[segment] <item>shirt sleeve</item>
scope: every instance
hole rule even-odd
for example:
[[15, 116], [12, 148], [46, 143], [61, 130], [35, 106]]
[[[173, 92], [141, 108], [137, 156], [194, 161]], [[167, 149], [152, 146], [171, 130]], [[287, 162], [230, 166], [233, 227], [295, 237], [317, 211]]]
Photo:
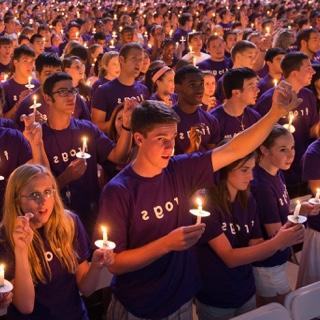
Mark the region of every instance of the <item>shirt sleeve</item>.
[[18, 166], [24, 164], [30, 160], [32, 159], [32, 153], [31, 148], [29, 143], [24, 137], [18, 130], [12, 129], [15, 133], [17, 142], [18, 162]]
[[220, 128], [218, 120], [212, 115], [210, 115], [210, 120], [211, 124], [210, 128], [211, 134], [209, 143], [215, 145], [219, 143], [221, 139], [220, 138]]
[[253, 198], [251, 194], [249, 198], [249, 202], [248, 206], [249, 210], [252, 214], [252, 219], [251, 223], [253, 223], [251, 233], [251, 239], [255, 239], [262, 238], [262, 232], [261, 227], [258, 210], [257, 204], [254, 198]]
[[101, 85], [103, 86], [98, 87], [95, 91], [92, 98], [92, 107], [98, 109], [102, 111], [107, 112], [107, 100], [108, 102], [105, 92], [106, 92], [105, 85]]
[[[319, 167], [320, 159], [320, 152], [315, 149], [317, 148], [313, 148], [314, 144], [310, 145], [305, 154], [303, 157], [303, 164], [302, 177], [304, 181], [312, 180], [316, 180], [320, 179], [320, 165]], [[318, 146], [319, 144], [319, 139], [315, 142]]]

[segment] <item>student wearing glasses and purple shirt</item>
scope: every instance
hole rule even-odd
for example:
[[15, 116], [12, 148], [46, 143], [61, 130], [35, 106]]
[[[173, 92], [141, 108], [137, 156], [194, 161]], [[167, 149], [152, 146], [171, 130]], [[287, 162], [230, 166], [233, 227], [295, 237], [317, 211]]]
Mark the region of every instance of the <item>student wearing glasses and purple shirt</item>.
[[5, 198], [4, 212], [0, 230], [0, 249], [1, 259], [6, 265], [6, 278], [14, 282], [12, 302], [8, 309], [6, 319], [40, 319], [55, 320], [59, 319], [72, 320], [89, 320], [83, 301], [79, 292], [87, 296], [94, 292], [100, 277], [101, 271], [112, 263], [114, 254], [111, 250], [103, 249], [96, 249], [93, 253], [90, 265], [88, 261], [91, 252], [89, 242], [84, 228], [76, 214], [65, 209], [59, 195], [57, 184], [51, 172], [46, 168], [40, 165], [25, 164], [17, 168], [9, 177]]
[[214, 185], [213, 173], [251, 152], [257, 148], [267, 136], [276, 121], [300, 102], [287, 84], [281, 82], [273, 101], [273, 107], [268, 115], [221, 147], [202, 153], [185, 154], [173, 157], [175, 141], [178, 132], [177, 125], [179, 118], [174, 110], [157, 101], [145, 101], [134, 110], [132, 115], [131, 128], [138, 151], [135, 161], [124, 169], [105, 186], [101, 195], [99, 214], [97, 225], [104, 224], [109, 225], [109, 237], [117, 244], [114, 264], [108, 268], [115, 276], [112, 283], [113, 296], [108, 312], [108, 319], [113, 320], [150, 318], [155, 319], [192, 319], [192, 299], [201, 286], [200, 279], [193, 250], [189, 250], [199, 239], [205, 228], [205, 224], [194, 225], [194, 219], [188, 211], [190, 207], [189, 198], [196, 190]]
[[[100, 191], [98, 182], [97, 169], [97, 163], [101, 164], [107, 160], [117, 164], [125, 163], [130, 152], [132, 136], [129, 129], [131, 113], [133, 106], [132, 100], [126, 101], [123, 113], [123, 124], [120, 136], [116, 145], [101, 131], [93, 124], [86, 120], [81, 120], [73, 118], [77, 91], [72, 85], [72, 77], [65, 73], [59, 72], [49, 76], [44, 83], [43, 87], [44, 99], [48, 106], [48, 122], [43, 125], [43, 140], [50, 167], [60, 186], [62, 196], [67, 206], [79, 215], [85, 227], [90, 235], [97, 213], [97, 203]], [[91, 156], [88, 160], [84, 160], [76, 157], [76, 153], [82, 150], [84, 136], [87, 138], [88, 152]]]

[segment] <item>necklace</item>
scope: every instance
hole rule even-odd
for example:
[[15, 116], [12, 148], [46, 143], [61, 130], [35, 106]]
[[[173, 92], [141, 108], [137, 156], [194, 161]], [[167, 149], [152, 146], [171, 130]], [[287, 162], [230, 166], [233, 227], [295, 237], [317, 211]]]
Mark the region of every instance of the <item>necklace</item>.
[[245, 129], [244, 120], [244, 112], [241, 117], [242, 118], [238, 117], [235, 117], [239, 123], [242, 131], [246, 130]]

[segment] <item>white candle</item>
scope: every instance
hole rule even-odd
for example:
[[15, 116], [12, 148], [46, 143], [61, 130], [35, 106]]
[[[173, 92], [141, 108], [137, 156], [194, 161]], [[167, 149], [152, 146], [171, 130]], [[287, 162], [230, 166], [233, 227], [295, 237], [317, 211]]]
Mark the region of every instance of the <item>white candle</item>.
[[320, 200], [320, 188], [317, 188], [316, 191], [316, 195], [315, 200], [318, 201]]
[[4, 266], [2, 263], [0, 266], [0, 287], [3, 287], [4, 285]]
[[30, 86], [32, 78], [30, 75], [28, 78], [28, 85]]
[[301, 206], [301, 204], [299, 200], [297, 200], [293, 215], [295, 217], [293, 218], [298, 218], [300, 212]]
[[108, 242], [107, 229], [107, 228], [103, 226], [101, 226], [102, 233], [103, 237], [103, 243], [105, 246]]
[[3, 77], [2, 83], [3, 82], [5, 82], [8, 78], [8, 74], [4, 74]]
[[270, 27], [267, 26], [266, 29], [266, 34], [269, 35], [270, 35]]
[[293, 112], [289, 112], [289, 125], [288, 126], [290, 131], [290, 127], [292, 126], [293, 119], [294, 121], [294, 116]]
[[275, 87], [276, 87], [278, 83], [278, 80], [276, 79], [273, 80], [274, 86]]
[[196, 200], [198, 206], [198, 210], [197, 208], [198, 212], [197, 219], [196, 223], [199, 224], [201, 223], [202, 206], [202, 202], [201, 198], [198, 197]]
[[79, 37], [79, 32], [77, 30], [76, 35], [77, 40]]
[[82, 153], [85, 153], [87, 150], [87, 137], [83, 137], [82, 140], [83, 144], [82, 145]]
[[180, 40], [181, 42], [185, 42], [186, 40], [184, 36], [182, 36]]

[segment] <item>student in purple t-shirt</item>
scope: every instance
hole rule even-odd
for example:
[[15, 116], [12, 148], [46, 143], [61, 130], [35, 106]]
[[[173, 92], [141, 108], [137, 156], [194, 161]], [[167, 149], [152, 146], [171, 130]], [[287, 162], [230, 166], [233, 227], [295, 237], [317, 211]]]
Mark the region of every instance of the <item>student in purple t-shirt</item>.
[[136, 81], [135, 79], [140, 73], [143, 61], [143, 49], [139, 43], [130, 43], [123, 46], [120, 51], [119, 56], [120, 65], [121, 69], [119, 77], [99, 87], [95, 92], [92, 99], [92, 120], [103, 132], [107, 131], [111, 115], [116, 106], [124, 102], [125, 98], [134, 98], [139, 102], [141, 102], [149, 96], [147, 87], [140, 82]]
[[[97, 213], [97, 206], [100, 190], [98, 182], [97, 169], [97, 163], [101, 164], [107, 160], [117, 164], [125, 163], [130, 152], [132, 136], [129, 128], [131, 113], [133, 105], [131, 100], [125, 103], [123, 114], [123, 124], [120, 136], [116, 145], [90, 121], [76, 119], [72, 117], [75, 108], [76, 90], [72, 85], [72, 79], [67, 73], [54, 73], [48, 77], [44, 83], [43, 88], [44, 97], [49, 109], [47, 124], [43, 125], [43, 139], [47, 156], [53, 173], [57, 178], [61, 190], [62, 196], [67, 206], [79, 215], [89, 233], [91, 233]], [[92, 156], [87, 160], [76, 158], [76, 153], [83, 150], [83, 138], [87, 137], [87, 152]]]
[[205, 151], [213, 148], [219, 141], [220, 134], [218, 121], [211, 115], [202, 109], [200, 105], [201, 105], [204, 89], [204, 83], [202, 71], [193, 66], [186, 66], [181, 68], [176, 72], [174, 80], [175, 82], [175, 90], [178, 95], [178, 103], [173, 108], [175, 112], [179, 115], [180, 121], [177, 126], [178, 131], [175, 144], [175, 154], [188, 153], [199, 151]]
[[[270, 239], [274, 237], [288, 220], [290, 200], [281, 170], [288, 170], [293, 162], [295, 153], [294, 148], [294, 139], [291, 133], [281, 125], [276, 124], [270, 134], [260, 147], [260, 153], [259, 162], [254, 171], [254, 179], [251, 185], [251, 189], [257, 203], [260, 223], [261, 223], [264, 239]], [[273, 302], [284, 303], [285, 296], [291, 291], [287, 274], [287, 262], [290, 255], [290, 249], [286, 248], [277, 252], [266, 260], [255, 262], [254, 272], [257, 294], [257, 301], [258, 305], [266, 304]], [[306, 214], [312, 211], [315, 207], [307, 202], [302, 203], [301, 214]]]
[[[316, 216], [308, 218], [305, 240], [302, 252], [298, 277], [297, 288], [302, 287], [318, 281], [320, 280], [320, 266], [318, 261], [318, 257], [320, 238], [320, 215], [316, 215]], [[308, 182], [308, 186], [314, 196], [316, 195], [320, 187], [320, 139], [318, 139], [309, 145], [302, 159], [302, 180]]]
[[283, 227], [275, 237], [269, 240], [263, 241], [260, 226], [257, 205], [253, 197], [248, 191], [249, 184], [253, 177], [253, 170], [256, 160], [256, 153], [252, 153], [226, 166], [219, 171], [219, 182], [215, 187], [208, 190], [206, 209], [212, 214], [205, 220], [206, 229], [196, 248], [203, 285], [197, 296], [197, 311], [199, 319], [203, 320], [218, 319], [216, 320], [228, 319], [255, 308], [256, 304], [255, 297], [255, 283], [251, 263], [269, 256], [286, 247], [303, 241], [304, 229], [302, 225], [296, 225], [289, 229]]
[[[257, 52], [257, 48], [254, 43], [246, 40], [242, 40], [237, 42], [234, 46], [231, 51], [231, 56], [233, 64], [232, 69], [240, 68], [244, 68], [245, 67], [254, 70], [255, 59]], [[223, 103], [225, 96], [223, 90], [223, 76], [218, 81], [216, 90], [215, 95], [217, 99], [220, 103]]]
[[226, 45], [224, 39], [216, 35], [211, 35], [207, 42], [207, 49], [211, 56], [211, 57], [201, 62], [197, 66], [202, 70], [208, 70], [212, 71], [215, 76], [217, 81], [219, 80], [224, 73], [232, 67], [232, 63], [230, 59], [226, 58], [224, 54]]
[[43, 166], [26, 164], [19, 167], [11, 174], [8, 182], [3, 215], [0, 232], [0, 250], [1, 260], [6, 263], [6, 278], [14, 282], [13, 301], [7, 311], [7, 319], [17, 319], [78, 320], [88, 320], [89, 318], [79, 292], [87, 296], [94, 292], [103, 269], [113, 263], [114, 255], [111, 250], [102, 248], [94, 250], [90, 265], [88, 261], [91, 252], [88, 237], [78, 217], [64, 208], [59, 195], [57, 184], [51, 172]]
[[[15, 122], [17, 126], [20, 130], [23, 130], [23, 123], [20, 119], [22, 114], [29, 114], [34, 111], [30, 108], [34, 101], [34, 96], [36, 96], [37, 100], [42, 105], [36, 110], [41, 113], [42, 120], [45, 115], [47, 118], [49, 111], [49, 107], [44, 98], [43, 93], [43, 85], [48, 76], [54, 73], [61, 71], [62, 62], [58, 56], [54, 53], [44, 52], [37, 57], [36, 62], [36, 68], [37, 76], [40, 82], [40, 87], [22, 101], [16, 113]], [[90, 114], [86, 104], [83, 98], [78, 94], [76, 96], [76, 101], [75, 110], [73, 116], [76, 118], [90, 120]]]
[[[33, 89], [29, 90], [26, 86], [31, 78], [34, 65], [35, 58], [35, 54], [33, 50], [25, 45], [23, 45], [14, 49], [13, 60], [14, 72], [12, 77], [8, 80], [1, 84], [4, 92], [4, 103], [3, 112], [5, 117], [13, 119], [15, 118], [15, 114], [20, 104], [25, 97], [33, 91]], [[31, 80], [31, 84], [33, 84], [36, 89], [40, 84], [35, 80]]]
[[187, 40], [188, 33], [191, 31], [193, 23], [193, 18], [190, 12], [184, 12], [179, 18], [179, 26], [175, 31], [172, 38], [174, 42], [180, 42], [182, 37], [184, 37], [185, 40]]
[[11, 38], [7, 36], [0, 36], [0, 77], [2, 81], [5, 77], [5, 74], [7, 77], [11, 70], [11, 60], [13, 52], [13, 42]]
[[205, 153], [186, 154], [173, 157], [178, 118], [174, 110], [157, 101], [145, 101], [133, 111], [131, 127], [138, 149], [136, 159], [105, 186], [101, 196], [99, 214], [96, 231], [102, 222], [109, 227], [109, 237], [117, 244], [115, 262], [109, 269], [115, 276], [112, 283], [113, 296], [108, 312], [108, 320], [121, 320], [130, 317], [159, 319], [171, 315], [172, 319], [192, 319], [192, 298], [200, 287], [199, 276], [193, 250], [189, 250], [198, 240], [204, 229], [204, 224], [192, 225], [194, 220], [189, 212], [189, 197], [196, 190], [213, 184], [212, 173], [251, 152], [258, 147], [267, 136], [275, 122], [290, 109], [294, 108], [299, 101], [285, 83], [281, 83], [281, 89], [277, 89], [278, 94], [274, 99], [272, 111], [254, 125], [231, 140], [228, 144]]
[[148, 88], [151, 88], [151, 95], [148, 100], [156, 100], [164, 102], [169, 108], [176, 104], [177, 100], [176, 94], [174, 93], [175, 89], [174, 79], [175, 73], [173, 69], [167, 66], [156, 66], [148, 70], [146, 76], [146, 84]]
[[297, 49], [308, 56], [312, 63], [318, 63], [315, 59], [317, 53], [320, 49], [320, 31], [314, 28], [305, 28], [307, 29], [300, 30], [297, 35], [296, 39]]
[[201, 108], [208, 112], [210, 111], [217, 106], [217, 102], [215, 97], [214, 96], [215, 91], [216, 87], [216, 82], [215, 77], [211, 71], [203, 71], [204, 87], [204, 93], [202, 99], [202, 103]]
[[26, 125], [24, 135], [18, 130], [8, 127], [3, 126], [4, 122], [0, 120], [0, 176], [2, 177], [0, 180], [0, 218], [2, 215], [2, 207], [5, 187], [7, 183], [9, 175], [19, 166], [27, 162], [32, 163], [40, 163], [48, 166], [48, 164], [44, 149], [43, 143], [41, 137], [41, 126], [37, 123], [33, 123], [34, 119], [32, 116], [23, 118]]
[[260, 118], [259, 113], [252, 109], [249, 105], [254, 105], [259, 91], [257, 84], [258, 82], [256, 74], [252, 69], [246, 68], [238, 68], [227, 71], [223, 78], [223, 87], [226, 99], [224, 104], [214, 109], [211, 113], [218, 121], [220, 129], [220, 134], [219, 141], [220, 141], [226, 138], [230, 138], [257, 122]]
[[265, 92], [275, 86], [280, 80], [282, 76], [282, 71], [281, 66], [280, 64], [282, 59], [286, 53], [286, 51], [280, 48], [272, 48], [268, 50], [267, 51], [265, 55], [265, 62], [268, 67], [268, 74], [259, 81], [258, 85], [260, 92], [259, 91], [259, 96], [260, 96]]
[[[307, 193], [306, 185], [303, 184], [301, 178], [301, 159], [309, 144], [312, 138], [318, 135], [317, 134], [319, 123], [319, 116], [317, 112], [316, 100], [311, 90], [304, 87], [310, 84], [314, 71], [309, 59], [305, 54], [298, 52], [287, 53], [281, 62], [281, 66], [285, 80], [285, 81], [289, 83], [298, 96], [302, 101], [293, 113], [295, 116], [292, 123], [295, 128], [293, 135], [295, 139], [295, 145], [296, 155], [291, 168], [284, 173], [289, 194], [292, 197], [301, 195]], [[272, 88], [263, 94], [258, 100], [255, 109], [262, 115], [266, 114], [271, 104], [274, 88]], [[287, 116], [279, 120], [280, 125], [287, 124], [289, 117]]]

